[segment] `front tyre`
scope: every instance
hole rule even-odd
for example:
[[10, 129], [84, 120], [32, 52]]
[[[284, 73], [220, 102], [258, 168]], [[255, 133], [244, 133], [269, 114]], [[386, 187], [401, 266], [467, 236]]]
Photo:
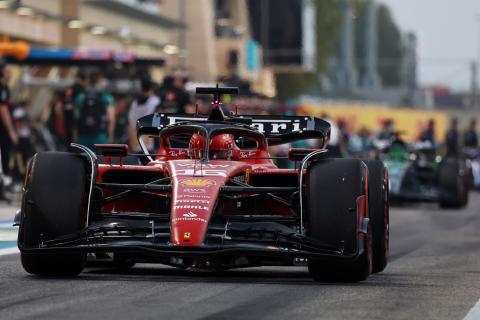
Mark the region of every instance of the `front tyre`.
[[[368, 203], [367, 194], [367, 167], [362, 161], [353, 159], [327, 159], [313, 162], [307, 172], [307, 235], [317, 240], [336, 247], [343, 246], [345, 255], [358, 255], [353, 259], [336, 258], [330, 259], [309, 259], [308, 266], [309, 271], [316, 281], [355, 282], [365, 280], [371, 273], [372, 269], [371, 226], [366, 216]], [[364, 226], [359, 231], [359, 222]]]
[[[86, 162], [80, 155], [62, 152], [43, 152], [35, 155], [30, 164], [22, 202], [22, 214], [18, 240], [20, 248], [30, 249], [39, 248], [42, 242], [77, 232], [86, 226], [87, 179], [88, 175]], [[42, 276], [70, 276], [80, 274], [85, 264], [85, 253], [79, 253], [30, 253], [21, 251], [21, 260], [23, 268], [29, 273]]]
[[388, 262], [389, 248], [389, 215], [388, 184], [388, 173], [382, 161], [376, 160], [366, 160], [365, 162], [368, 168], [368, 179], [369, 191], [368, 195], [369, 201], [369, 215], [372, 228], [372, 251], [373, 257], [372, 272], [375, 273], [382, 272], [386, 267]]
[[453, 158], [447, 158], [442, 161], [439, 168], [438, 179], [439, 187], [441, 192], [441, 196], [439, 204], [441, 208], [461, 208], [467, 205], [468, 201], [468, 186], [466, 181], [464, 169], [458, 159], [451, 157]]

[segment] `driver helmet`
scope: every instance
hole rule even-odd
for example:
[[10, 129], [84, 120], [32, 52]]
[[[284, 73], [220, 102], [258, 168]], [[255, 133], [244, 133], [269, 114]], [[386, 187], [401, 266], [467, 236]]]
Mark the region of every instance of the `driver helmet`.
[[[233, 150], [238, 148], [235, 143], [233, 135], [229, 134], [220, 134], [215, 136], [210, 140], [209, 147], [209, 158], [213, 159], [232, 160]], [[202, 159], [202, 154], [205, 149], [205, 137], [202, 135], [197, 133], [191, 136], [189, 146], [190, 150], [192, 159]]]

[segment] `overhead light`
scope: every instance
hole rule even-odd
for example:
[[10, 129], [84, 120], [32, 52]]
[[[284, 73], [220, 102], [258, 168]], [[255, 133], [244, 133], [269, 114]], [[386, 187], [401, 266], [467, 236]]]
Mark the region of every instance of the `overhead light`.
[[71, 29], [79, 29], [83, 27], [84, 27], [85, 23], [83, 21], [79, 20], [72, 20], [68, 22], [68, 27]]
[[6, 9], [10, 7], [9, 2], [10, 1], [4, 0], [0, 0], [0, 9]]
[[34, 12], [31, 8], [27, 7], [18, 7], [16, 11], [17, 15], [24, 16], [31, 16], [35, 13]]
[[168, 45], [170, 44], [166, 45], [163, 48], [164, 53], [168, 54], [169, 55], [177, 54], [179, 52], [179, 48], [178, 47], [174, 45]]
[[106, 33], [107, 31], [107, 29], [103, 26], [95, 26], [91, 28], [90, 32], [94, 35], [102, 35]]

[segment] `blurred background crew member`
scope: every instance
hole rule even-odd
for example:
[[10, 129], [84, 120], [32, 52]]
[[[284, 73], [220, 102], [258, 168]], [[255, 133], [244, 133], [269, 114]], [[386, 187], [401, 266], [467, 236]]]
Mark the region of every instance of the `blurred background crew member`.
[[397, 131], [396, 130], [393, 134], [392, 141], [391, 143], [392, 147], [400, 148], [405, 149], [407, 146], [406, 142], [405, 142], [401, 136], [401, 132]]
[[161, 105], [161, 112], [170, 113], [185, 113], [190, 110], [191, 105], [191, 101], [189, 93], [187, 91], [185, 86], [188, 80], [188, 78], [184, 76], [180, 73], [176, 72], [173, 77], [169, 76], [165, 77], [164, 81], [162, 86], [157, 93], [158, 96], [160, 96], [162, 102]]
[[138, 119], [144, 116], [154, 113], [157, 109], [161, 101], [159, 97], [155, 95], [153, 83], [149, 80], [146, 79], [141, 82], [142, 90], [142, 94], [131, 103], [130, 109], [128, 114], [129, 134], [129, 138], [131, 150], [135, 153], [139, 153], [141, 150], [137, 139], [137, 135], [136, 124]]
[[452, 118], [450, 122], [450, 125], [448, 131], [447, 131], [445, 136], [446, 154], [448, 156], [454, 156], [452, 157], [458, 156], [459, 137], [458, 124], [458, 119], [456, 118]]
[[382, 128], [381, 129], [377, 134], [377, 139], [382, 140], [391, 140], [395, 133], [394, 124], [393, 120], [391, 119], [384, 119], [381, 124]]
[[471, 119], [469, 126], [469, 127], [465, 132], [463, 137], [463, 141], [464, 147], [473, 148], [477, 148], [478, 146], [478, 137], [476, 127], [476, 119]]
[[35, 153], [33, 144], [32, 143], [31, 120], [28, 114], [28, 101], [23, 101], [16, 106], [12, 114], [12, 118], [14, 125], [18, 138], [18, 144], [16, 148], [14, 156], [18, 177], [20, 181], [25, 174], [28, 161], [33, 157]]
[[433, 146], [435, 143], [435, 121], [432, 119], [431, 118], [428, 122], [427, 127], [420, 135], [420, 141], [425, 142], [430, 142]]
[[94, 144], [105, 144], [113, 141], [115, 125], [115, 110], [113, 106], [113, 100], [112, 96], [102, 90], [100, 86], [100, 75], [94, 71], [89, 74], [89, 84], [84, 93], [79, 94], [75, 100], [75, 106], [78, 112], [77, 117], [78, 143], [88, 147], [94, 151]]
[[65, 99], [65, 95], [63, 91], [56, 91], [52, 100], [50, 115], [47, 125], [54, 138], [57, 145], [59, 147], [63, 150], [64, 149], [68, 149], [69, 144], [73, 141], [67, 141], [66, 134], [66, 130], [67, 132], [64, 110]]
[[9, 72], [6, 65], [0, 65], [0, 145], [2, 168], [5, 175], [10, 175], [9, 166], [10, 157], [13, 146], [17, 145], [19, 140], [13, 124], [12, 118], [10, 110], [11, 106], [10, 97], [10, 93], [8, 85]]
[[65, 141], [68, 148], [71, 142], [75, 141], [75, 132], [76, 128], [75, 113], [74, 102], [77, 97], [85, 92], [86, 82], [86, 75], [80, 71], [76, 76], [73, 85], [66, 90], [64, 98], [64, 106], [63, 111], [64, 117], [65, 137]]

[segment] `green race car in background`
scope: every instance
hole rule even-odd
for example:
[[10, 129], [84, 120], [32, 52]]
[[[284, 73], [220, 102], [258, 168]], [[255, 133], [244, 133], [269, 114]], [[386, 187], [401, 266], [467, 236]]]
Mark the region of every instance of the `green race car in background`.
[[390, 199], [393, 201], [403, 201], [438, 202], [441, 208], [462, 208], [468, 204], [468, 197], [469, 187], [466, 163], [462, 159], [451, 157], [441, 157], [438, 153], [438, 148], [427, 142], [419, 142], [411, 144], [396, 144], [389, 141], [375, 141], [376, 157], [382, 160], [387, 168], [389, 173], [390, 183]]

